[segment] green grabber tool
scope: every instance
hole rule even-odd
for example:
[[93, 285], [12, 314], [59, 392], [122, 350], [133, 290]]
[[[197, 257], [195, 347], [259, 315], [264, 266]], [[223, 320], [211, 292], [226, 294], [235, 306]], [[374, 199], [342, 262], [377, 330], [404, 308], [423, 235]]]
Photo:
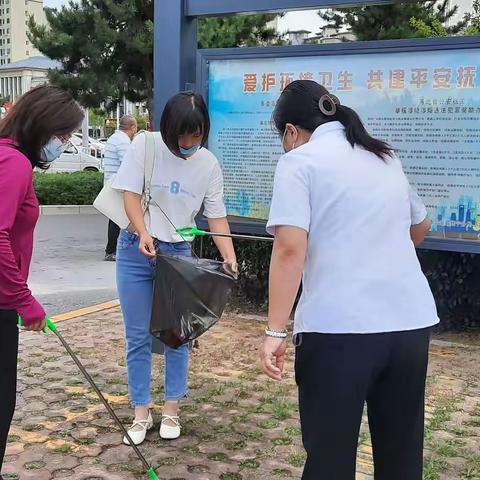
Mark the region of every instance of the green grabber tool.
[[[114, 411], [102, 393], [76, 355], [60, 333], [58, 331], [55, 323], [49, 318], [45, 318], [46, 326], [44, 330], [44, 334], [47, 329], [55, 334], [74, 361], [84, 376], [96, 393], [104, 405], [109, 414], [118, 426], [131, 445], [144, 467], [148, 476], [152, 480], [159, 480], [159, 479], [154, 469], [147, 461], [129, 435], [123, 424]], [[21, 327], [23, 325], [23, 321], [19, 315], [18, 319], [18, 323]]]
[[232, 238], [236, 239], [251, 240], [256, 240], [273, 242], [275, 238], [271, 237], [266, 237], [245, 235], [235, 234], [217, 233], [204, 231], [199, 229], [195, 227], [185, 227], [176, 230], [176, 233], [182, 237], [185, 241], [189, 241], [193, 240], [197, 236], [212, 236]]

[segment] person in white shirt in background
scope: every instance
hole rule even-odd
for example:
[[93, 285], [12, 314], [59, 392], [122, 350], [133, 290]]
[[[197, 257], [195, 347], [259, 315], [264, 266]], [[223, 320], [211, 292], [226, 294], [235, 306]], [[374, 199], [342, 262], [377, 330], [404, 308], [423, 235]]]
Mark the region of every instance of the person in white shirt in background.
[[[128, 115], [124, 115], [119, 122], [119, 129], [108, 139], [106, 143], [103, 162], [104, 168], [104, 182], [106, 183], [112, 179], [118, 171], [125, 154], [137, 132], [137, 122], [134, 116]], [[113, 221], [109, 220], [108, 227], [108, 239], [105, 251], [105, 261], [116, 261], [116, 256], [117, 241], [120, 231], [120, 229]]]
[[[117, 286], [125, 324], [127, 350], [126, 357], [130, 398], [135, 410], [135, 419], [128, 433], [136, 445], [143, 442], [147, 431], [154, 426], [150, 410], [151, 400], [151, 360], [152, 337], [149, 330], [151, 317], [155, 271], [155, 258], [157, 253], [178, 256], [192, 256], [191, 245], [176, 233], [176, 228], [195, 225], [195, 218], [202, 208], [212, 231], [229, 234], [230, 230], [223, 198], [223, 174], [217, 158], [205, 147], [210, 129], [210, 121], [207, 107], [201, 95], [191, 92], [181, 92], [167, 102], [161, 118], [160, 133], [155, 133], [155, 153], [150, 195], [151, 200], [148, 208], [144, 213], [141, 202], [144, 185], [145, 147], [145, 134], [140, 134], [134, 139], [114, 180], [112, 187], [124, 192], [125, 209], [131, 223], [132, 229], [121, 231], [117, 251]], [[176, 349], [165, 346], [164, 391], [165, 402], [159, 435], [164, 439], [174, 439], [180, 437], [179, 402], [188, 394], [189, 345], [184, 345]], [[236, 257], [231, 238], [214, 237], [214, 241], [228, 268], [237, 273]], [[125, 437], [124, 443], [129, 444]]]
[[421, 243], [431, 226], [425, 207], [410, 187], [399, 160], [388, 144], [369, 136], [356, 112], [342, 104], [322, 86], [312, 81], [295, 81], [286, 87], [277, 104], [273, 119], [287, 153], [279, 161], [275, 176], [273, 197], [267, 230], [275, 235], [270, 274], [270, 293], [268, 325], [261, 353], [263, 368], [267, 375], [279, 381], [282, 377], [286, 348], [287, 326], [303, 274], [303, 290], [294, 319], [295, 373], [298, 390], [303, 442], [308, 455], [302, 479], [354, 480], [359, 431], [365, 401], [368, 407], [376, 480], [422, 480], [425, 387], [430, 330], [438, 321], [435, 302], [416, 255], [415, 246]]

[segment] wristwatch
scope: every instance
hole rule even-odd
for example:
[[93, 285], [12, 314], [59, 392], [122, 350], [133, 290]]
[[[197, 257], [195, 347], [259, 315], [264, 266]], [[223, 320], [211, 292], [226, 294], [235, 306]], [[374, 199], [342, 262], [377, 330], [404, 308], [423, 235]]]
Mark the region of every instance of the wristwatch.
[[287, 338], [288, 334], [287, 330], [286, 329], [282, 331], [278, 331], [271, 329], [268, 325], [265, 329], [265, 335], [269, 337], [284, 339]]

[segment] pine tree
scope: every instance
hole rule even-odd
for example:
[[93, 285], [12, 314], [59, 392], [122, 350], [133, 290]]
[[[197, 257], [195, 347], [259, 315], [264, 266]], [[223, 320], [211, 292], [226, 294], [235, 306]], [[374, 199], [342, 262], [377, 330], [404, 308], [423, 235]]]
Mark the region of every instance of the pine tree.
[[469, 24], [464, 32], [468, 35], [480, 35], [480, 0], [474, 0], [473, 4], [472, 13], [467, 16]]
[[[49, 73], [49, 81], [70, 91], [84, 106], [96, 108], [103, 104], [108, 110], [124, 97], [133, 102], [146, 102], [149, 112], [153, 113], [153, 0], [82, 0], [78, 3], [73, 1], [60, 9], [46, 9], [48, 26], [38, 25], [30, 18], [30, 39], [35, 47], [46, 56], [61, 62], [62, 68]], [[269, 15], [252, 15], [202, 19], [199, 23], [199, 45], [203, 48], [248, 46], [278, 42], [278, 36], [268, 23], [276, 17]]]
[[458, 12], [458, 5], [450, 8], [448, 0], [439, 1], [433, 0], [422, 1], [414, 0], [412, 1], [396, 1], [392, 4], [375, 6], [366, 6], [358, 8], [350, 8], [335, 10], [329, 10], [318, 13], [325, 21], [339, 29], [348, 28], [355, 34], [358, 40], [380, 40], [391, 39], [414, 38], [418, 36], [418, 28], [411, 21], [413, 17], [417, 21], [422, 21], [427, 25], [432, 25], [432, 22], [441, 24], [449, 35], [455, 35], [462, 31], [466, 24], [464, 20], [447, 27], [445, 25]]

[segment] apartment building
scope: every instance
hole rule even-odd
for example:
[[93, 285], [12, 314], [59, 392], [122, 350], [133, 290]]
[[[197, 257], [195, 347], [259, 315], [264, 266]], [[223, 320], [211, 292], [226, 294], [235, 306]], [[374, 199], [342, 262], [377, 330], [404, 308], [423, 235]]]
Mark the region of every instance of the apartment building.
[[29, 19], [33, 17], [37, 23], [46, 23], [46, 19], [43, 4], [43, 0], [0, 0], [0, 66], [25, 59], [30, 57], [39, 56], [41, 53], [32, 46], [27, 36]]

